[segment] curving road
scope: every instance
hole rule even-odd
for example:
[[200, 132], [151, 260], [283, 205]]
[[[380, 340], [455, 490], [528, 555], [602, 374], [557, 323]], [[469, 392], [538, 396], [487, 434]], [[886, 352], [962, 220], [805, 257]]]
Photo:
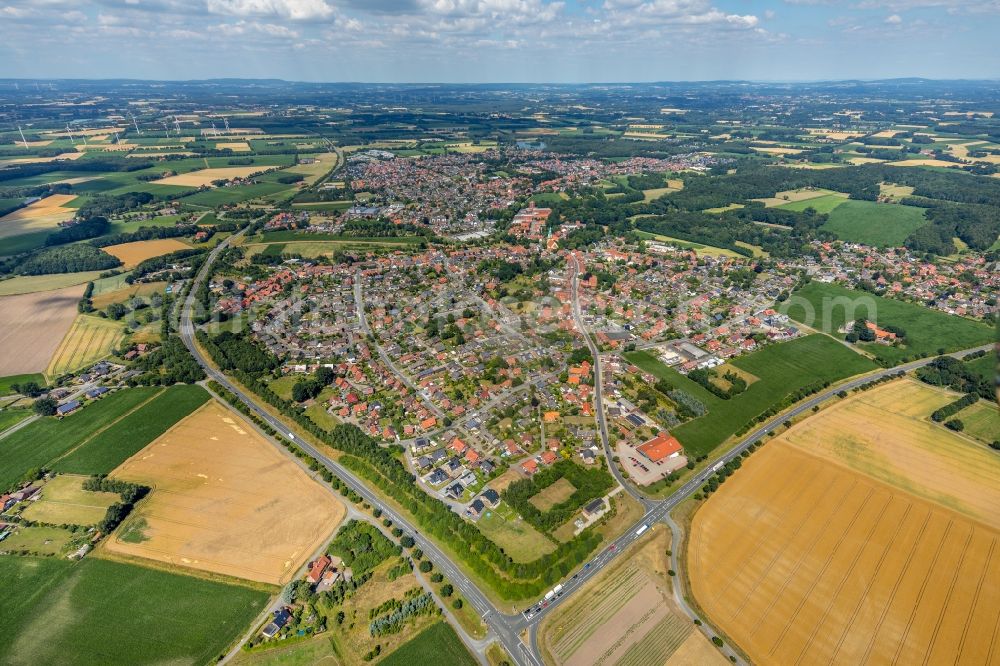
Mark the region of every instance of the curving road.
[[579, 276], [583, 270], [578, 254], [574, 253], [571, 258], [573, 273], [571, 279], [573, 317], [593, 357], [594, 375], [594, 398], [595, 416], [608, 468], [618, 482], [626, 491], [647, 508], [655, 505], [655, 501], [649, 498], [637, 490], [633, 484], [628, 483], [614, 460], [614, 454], [610, 446], [603, 401], [603, 378], [599, 351], [588, 331], [583, 320], [579, 297]]
[[[805, 412], [841, 391], [849, 391], [870, 381], [902, 371], [909, 371], [930, 363], [934, 358], [923, 359], [860, 377], [815, 395], [758, 428], [708, 467], [695, 474], [667, 499], [657, 502], [644, 501], [649, 510], [640, 519], [563, 583], [562, 593], [542, 607], [535, 606], [520, 613], [506, 614], [497, 609], [481, 591], [437, 545], [420, 534], [416, 528], [387, 504], [358, 477], [291, 432], [287, 426], [264, 409], [254, 396], [245, 393], [208, 362], [194, 342], [194, 326], [191, 319], [195, 294], [207, 275], [212, 262], [231, 240], [246, 230], [241, 230], [214, 248], [196, 278], [181, 311], [180, 336], [194, 357], [203, 367], [207, 375], [228, 389], [257, 416], [307, 453], [373, 506], [379, 507], [388, 518], [412, 535], [416, 543], [480, 613], [492, 634], [519, 666], [540, 666], [542, 662], [537, 642], [537, 632], [540, 621], [640, 537], [635, 533], [645, 525], [669, 521], [669, 512], [701, 487], [720, 465], [732, 460], [787, 420]], [[606, 454], [610, 454], [603, 416], [603, 405], [597, 402], [598, 413]], [[958, 358], [975, 351], [992, 349], [992, 344], [951, 354]], [[577, 299], [574, 297], [574, 315], [583, 329]], [[680, 606], [693, 618], [695, 614], [678, 594]], [[585, 334], [596, 362], [599, 358], [589, 335]], [[713, 630], [702, 617], [702, 631], [708, 634]], [[574, 295], [579, 268], [577, 264], [573, 279]], [[528, 643], [521, 642], [520, 634], [527, 631]], [[599, 377], [599, 368], [595, 362], [595, 378]], [[601, 383], [597, 378], [595, 384], [598, 388]]]

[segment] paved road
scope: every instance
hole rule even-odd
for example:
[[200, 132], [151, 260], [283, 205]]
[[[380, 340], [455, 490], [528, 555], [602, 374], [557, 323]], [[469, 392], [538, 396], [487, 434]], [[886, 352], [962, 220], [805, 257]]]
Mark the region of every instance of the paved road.
[[603, 378], [599, 351], [588, 331], [582, 316], [579, 298], [579, 276], [583, 269], [578, 255], [574, 253], [571, 259], [573, 273], [571, 278], [572, 298], [572, 310], [576, 325], [584, 338], [593, 358], [594, 374], [594, 399], [595, 415], [608, 467], [619, 484], [634, 498], [647, 507], [652, 506], [656, 503], [648, 498], [627, 481], [614, 460], [614, 453], [610, 446], [604, 407], [603, 402]]
[[[637, 533], [644, 526], [667, 520], [668, 513], [700, 488], [714, 473], [715, 469], [741, 455], [744, 450], [781, 426], [783, 422], [807, 411], [841, 391], [849, 391], [870, 381], [902, 371], [909, 371], [930, 363], [934, 358], [923, 359], [890, 369], [883, 369], [816, 394], [788, 412], [773, 419], [751, 433], [712, 465], [695, 474], [667, 499], [653, 504], [640, 519], [563, 583], [564, 588], [561, 594], [536, 612], [536, 606], [520, 613], [506, 614], [495, 607], [479, 589], [437, 545], [420, 534], [418, 530], [389, 506], [358, 477], [289, 431], [287, 426], [267, 412], [254, 398], [237, 387], [224, 375], [213, 368], [194, 343], [194, 326], [190, 320], [195, 298], [190, 294], [181, 311], [180, 336], [208, 375], [229, 390], [255, 414], [310, 455], [370, 504], [380, 508], [388, 518], [414, 537], [416, 543], [482, 616], [490, 631], [519, 666], [538, 666], [542, 664], [537, 643], [538, 626], [543, 618], [567, 599], [639, 537]], [[189, 293], [195, 294], [218, 253], [238, 234], [234, 234], [211, 252]], [[992, 349], [992, 344], [951, 354], [960, 357], [975, 351]], [[529, 640], [526, 646], [518, 636], [527, 630]], [[712, 628], [705, 622], [703, 631], [710, 632]], [[574, 316], [579, 314], [578, 307], [574, 309]]]

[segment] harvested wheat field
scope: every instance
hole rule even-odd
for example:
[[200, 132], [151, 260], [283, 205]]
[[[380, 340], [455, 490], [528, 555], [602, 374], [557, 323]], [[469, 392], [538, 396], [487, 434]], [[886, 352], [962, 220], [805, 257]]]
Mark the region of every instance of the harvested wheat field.
[[329, 537], [345, 516], [345, 506], [235, 413], [213, 400], [180, 422], [119, 467], [110, 476], [152, 486], [152, 493], [106, 545], [110, 552], [142, 557], [180, 566], [274, 584], [284, 584]]
[[161, 239], [138, 241], [108, 246], [102, 249], [122, 261], [126, 268], [132, 268], [144, 260], [177, 251], [190, 249], [192, 247], [174, 238]]
[[986, 447], [927, 419], [931, 412], [957, 399], [961, 395], [907, 379], [901, 379], [852, 396], [794, 427], [779, 438], [815, 455], [865, 474], [1000, 530], [1000, 458]]
[[49, 376], [56, 377], [85, 367], [109, 355], [114, 348], [120, 343], [124, 335], [124, 325], [120, 322], [93, 316], [80, 314], [76, 318], [55, 353], [46, 371]]
[[758, 664], [1000, 664], [1000, 643], [997, 639], [1000, 610], [1000, 533], [995, 529], [781, 441], [773, 441], [752, 456], [695, 514], [688, 546], [692, 594], [710, 618]]
[[0, 376], [4, 376], [40, 372], [46, 369], [54, 353], [77, 315], [77, 303], [84, 293], [83, 284], [57, 290], [0, 297], [0, 320], [5, 324], [0, 329], [0, 349], [4, 350], [0, 358]]
[[0, 218], [0, 239], [21, 234], [55, 228], [61, 222], [71, 219], [75, 214], [75, 209], [67, 208], [66, 204], [76, 199], [76, 195], [55, 194], [35, 202], [25, 207], [12, 212]]
[[154, 181], [153, 184], [198, 187], [211, 185], [215, 180], [227, 180], [244, 178], [273, 169], [275, 167], [257, 166], [242, 167], [209, 168], [168, 177]]
[[583, 589], [544, 620], [539, 631], [539, 644], [546, 662], [562, 666], [589, 666], [595, 664], [671, 665], [700, 664], [698, 665], [729, 663], [675, 606], [667, 575], [668, 563], [665, 553], [670, 546], [669, 531], [663, 525], [652, 527], [647, 536], [632, 546], [630, 551], [586, 584]]
[[250, 144], [245, 141], [237, 141], [235, 142], [221, 142], [216, 144], [216, 149], [221, 150], [228, 149], [237, 152], [251, 152]]

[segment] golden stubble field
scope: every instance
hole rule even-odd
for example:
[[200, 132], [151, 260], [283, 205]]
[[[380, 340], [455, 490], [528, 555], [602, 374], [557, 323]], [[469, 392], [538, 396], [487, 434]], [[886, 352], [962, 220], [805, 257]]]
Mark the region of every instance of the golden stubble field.
[[192, 247], [174, 238], [166, 238], [131, 242], [103, 247], [103, 250], [121, 260], [126, 268], [133, 268], [139, 263], [147, 259], [171, 253], [180, 250], [190, 249]]
[[318, 550], [345, 517], [345, 506], [236, 414], [214, 400], [193, 413], [112, 472], [113, 477], [150, 485], [154, 490], [105, 546], [113, 553], [142, 557], [184, 567], [273, 584], [283, 584]]
[[[759, 451], [695, 513], [688, 550], [692, 594], [710, 618], [759, 664], [1000, 664], [1000, 534], [994, 520], [986, 524], [972, 518], [980, 493], [987, 497], [998, 489], [966, 462], [965, 447], [977, 447], [962, 438], [949, 439], [943, 427], [936, 443], [943, 455], [936, 460], [951, 476], [941, 480], [923, 476], [925, 449], [907, 445], [926, 408], [938, 403], [902, 380], [849, 399], [794, 427]], [[860, 472], [863, 458], [853, 457], [851, 467], [840, 462], [836, 454], [838, 431], [851, 428], [870, 451], [887, 450], [886, 442], [898, 442], [890, 482]], [[908, 491], [912, 488], [926, 496], [929, 490], [960, 499], [963, 513]], [[863, 413], [872, 394], [880, 404], [900, 407], [873, 420]], [[919, 404], [902, 403], [900, 393], [913, 395]], [[985, 461], [996, 473], [1000, 460]]]
[[235, 167], [209, 168], [168, 177], [154, 181], [153, 184], [198, 187], [211, 185], [214, 180], [228, 180], [240, 178], [246, 178], [252, 175], [265, 172], [276, 167], [258, 166], [249, 166], [247, 167]]
[[71, 219], [77, 211], [65, 205], [77, 198], [76, 195], [55, 194], [44, 198], [25, 207], [12, 212], [0, 218], [0, 239], [26, 233], [52, 229], [56, 228], [59, 223]]
[[0, 376], [12, 375], [44, 371], [77, 315], [77, 303], [82, 296], [85, 288], [83, 284], [56, 290], [0, 297], [0, 319], [4, 324], [0, 329]]
[[539, 631], [539, 643], [547, 662], [559, 666], [587, 666], [607, 664], [686, 666], [693, 663], [702, 666], [729, 663], [676, 607], [672, 597], [667, 572], [669, 565], [665, 552], [670, 546], [669, 530], [658, 524], [617, 560], [585, 585], [583, 589], [544, 620]]
[[58, 377], [64, 374], [78, 370], [109, 355], [124, 337], [124, 323], [89, 315], [79, 314], [70, 329], [53, 355], [46, 372], [50, 377]]

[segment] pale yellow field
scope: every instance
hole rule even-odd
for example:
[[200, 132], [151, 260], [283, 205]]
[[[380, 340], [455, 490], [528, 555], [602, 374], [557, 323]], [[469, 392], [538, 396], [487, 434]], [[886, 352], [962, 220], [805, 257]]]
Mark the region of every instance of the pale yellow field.
[[286, 168], [282, 171], [289, 173], [305, 175], [305, 182], [310, 185], [314, 184], [333, 169], [337, 164], [339, 159], [337, 153], [322, 153], [324, 154], [311, 155], [309, 156], [317, 160], [311, 164], [297, 164]]
[[41, 499], [33, 502], [24, 510], [23, 516], [29, 520], [54, 524], [72, 524], [88, 526], [97, 524], [104, 518], [107, 508], [121, 499], [117, 493], [84, 491], [81, 486], [86, 476], [62, 474], [44, 484], [41, 494]]
[[0, 165], [4, 166], [12, 164], [26, 164], [45, 163], [54, 161], [69, 160], [75, 160], [81, 157], [83, 153], [75, 152], [73, 153], [62, 153], [53, 157], [28, 157], [0, 160]]
[[234, 142], [221, 142], [216, 144], [216, 148], [220, 150], [228, 149], [237, 152], [247, 152], [251, 151], [250, 145], [244, 141], [236, 141]]
[[753, 147], [753, 150], [763, 153], [782, 155], [795, 155], [803, 152], [803, 150], [796, 148], [774, 147]]
[[906, 186], [888, 183], [880, 183], [880, 194], [891, 197], [895, 199], [899, 199], [913, 194], [915, 188], [911, 186]]
[[83, 284], [57, 290], [0, 297], [0, 321], [5, 323], [0, 329], [0, 376], [20, 374], [44, 371], [58, 346], [77, 315], [77, 304], [84, 291]]
[[180, 250], [190, 249], [190, 246], [174, 238], [167, 238], [132, 242], [104, 247], [103, 250], [121, 260], [127, 268], [132, 268], [142, 261], [150, 258], [159, 256]]
[[101, 271], [41, 275], [37, 276], [20, 276], [0, 281], [0, 296], [25, 294], [43, 291], [50, 291], [81, 284], [97, 279]]
[[753, 200], [763, 202], [765, 206], [779, 206], [787, 203], [801, 201], [828, 195], [838, 195], [842, 196], [846, 199], [848, 195], [821, 188], [802, 188], [795, 190], [789, 190], [776, 193], [774, 197], [755, 199]]
[[932, 159], [916, 159], [914, 160], [908, 160], [889, 162], [886, 163], [893, 166], [907, 167], [924, 166], [932, 166], [957, 168], [962, 166], [961, 164], [942, 160]]
[[59, 223], [71, 219], [75, 214], [75, 210], [64, 206], [74, 200], [77, 195], [68, 195], [56, 194], [47, 197], [28, 206], [12, 212], [0, 218], [0, 239], [30, 232], [56, 228]]
[[242, 167], [209, 168], [168, 177], [152, 182], [160, 185], [172, 185], [198, 187], [211, 185], [212, 181], [246, 178], [252, 175], [267, 171], [273, 168], [264, 166], [250, 166]]
[[757, 451], [694, 515], [688, 553], [692, 593], [711, 619], [758, 663], [791, 664], [993, 664], [1000, 663], [1000, 644], [996, 641], [1000, 605], [1000, 520], [995, 509], [1000, 488], [1000, 461], [985, 448], [922, 420], [925, 414], [956, 397], [907, 380], [901, 380], [852, 397], [796, 425]]
[[125, 302], [134, 296], [147, 297], [157, 294], [163, 294], [167, 282], [161, 282], [141, 283], [137, 283], [123, 287], [119, 289], [108, 291], [92, 297], [92, 304], [96, 309], [101, 310], [105, 308], [112, 303], [119, 302]]
[[885, 161], [876, 158], [862, 157], [854, 157], [847, 160], [850, 164], [858, 165], [867, 164], [882, 163]]
[[804, 421], [779, 437], [811, 454], [846, 466], [989, 525], [1000, 531], [1000, 456], [970, 440], [926, 419], [932, 411], [957, 399], [960, 395], [911, 380], [899, 380], [853, 396]]
[[836, 131], [813, 128], [809, 128], [807, 131], [811, 134], [822, 136], [835, 141], [843, 141], [853, 139], [862, 136], [862, 133], [858, 132], [842, 131]]
[[346, 515], [346, 507], [282, 452], [256, 432], [241, 416], [212, 400], [113, 471], [112, 477], [150, 485], [154, 490], [105, 546], [112, 552], [152, 559], [180, 566], [274, 584], [284, 584], [329, 537]]
[[53, 355], [46, 371], [49, 375], [54, 377], [83, 368], [107, 356], [123, 339], [124, 323], [82, 314], [77, 316], [72, 326]]
[[728, 662], [676, 607], [671, 592], [667, 571], [669, 564], [665, 554], [670, 545], [669, 532], [662, 524], [651, 528], [650, 533], [584, 586], [581, 591], [544, 619], [539, 631], [539, 642], [546, 664], [557, 666], [590, 666], [596, 664], [657, 664], [709, 666]]

